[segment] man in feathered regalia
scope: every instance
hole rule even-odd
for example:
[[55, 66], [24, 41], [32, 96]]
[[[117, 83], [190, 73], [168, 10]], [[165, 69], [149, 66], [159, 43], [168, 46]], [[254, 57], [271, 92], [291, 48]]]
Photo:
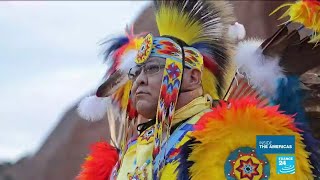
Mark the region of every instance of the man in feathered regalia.
[[[83, 164], [82, 169], [77, 178], [82, 180], [117, 179], [231, 179], [294, 179], [301, 180], [318, 178], [320, 173], [319, 141], [312, 137], [303, 108], [302, 91], [299, 84], [298, 75], [320, 64], [320, 49], [317, 45], [320, 29], [320, 3], [316, 1], [302, 1], [283, 5], [289, 7], [283, 17], [289, 16], [290, 20], [281, 26], [277, 32], [266, 40], [236, 41], [244, 34], [240, 24], [236, 23], [231, 5], [224, 1], [187, 0], [167, 1], [154, 0], [157, 26], [160, 36], [155, 36], [150, 33], [135, 35], [129, 31], [127, 36], [109, 40], [111, 44], [104, 54], [111, 63], [105, 82], [97, 89], [96, 97], [85, 98], [80, 104], [78, 113], [87, 119], [102, 117], [103, 112], [94, 117], [92, 112], [86, 112], [86, 104], [96, 104], [90, 101], [111, 101], [107, 109], [118, 110], [117, 116], [121, 121], [121, 141], [112, 146], [105, 142], [99, 142], [92, 146], [91, 152]], [[276, 167], [278, 154], [258, 153], [257, 136], [288, 136], [294, 138], [294, 154], [293, 152], [295, 172], [281, 174]], [[310, 29], [315, 33], [301, 40], [299, 32], [302, 28]], [[305, 25], [290, 32], [287, 27], [291, 22]], [[304, 58], [299, 67], [299, 72], [295, 67], [298, 58]], [[94, 107], [96, 111], [100, 107]]]

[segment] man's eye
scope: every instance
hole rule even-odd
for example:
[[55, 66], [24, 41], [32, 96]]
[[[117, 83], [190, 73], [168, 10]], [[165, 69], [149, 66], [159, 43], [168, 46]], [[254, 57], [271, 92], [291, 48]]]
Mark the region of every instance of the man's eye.
[[135, 69], [135, 71], [133, 72], [135, 76], [138, 76], [140, 74], [141, 70], [140, 67], [139, 69]]
[[130, 79], [136, 78], [140, 73], [141, 72], [141, 68], [139, 67], [133, 67], [135, 68], [131, 68], [129, 71], [128, 75]]
[[159, 66], [157, 65], [150, 65], [146, 67], [146, 71], [150, 73], [154, 73], [158, 71], [159, 70]]

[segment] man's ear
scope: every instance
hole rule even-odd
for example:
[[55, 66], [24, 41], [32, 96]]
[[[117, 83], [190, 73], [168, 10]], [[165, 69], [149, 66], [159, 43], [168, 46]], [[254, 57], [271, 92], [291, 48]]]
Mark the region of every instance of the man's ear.
[[202, 72], [197, 69], [186, 69], [184, 72], [183, 80], [181, 89], [182, 91], [182, 92], [195, 90], [196, 89], [200, 87], [201, 86]]
[[197, 69], [191, 69], [191, 83], [197, 86], [198, 89], [199, 85], [201, 85], [202, 74], [201, 71], [200, 71]]

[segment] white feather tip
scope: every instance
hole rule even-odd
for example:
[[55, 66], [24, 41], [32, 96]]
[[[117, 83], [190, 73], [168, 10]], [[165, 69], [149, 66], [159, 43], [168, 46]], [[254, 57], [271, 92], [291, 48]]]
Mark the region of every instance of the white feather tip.
[[106, 114], [108, 105], [109, 103], [108, 98], [100, 98], [96, 96], [88, 96], [90, 97], [86, 97], [81, 100], [78, 106], [77, 111], [80, 117], [86, 120], [91, 121], [98, 121], [103, 119]]
[[243, 25], [237, 22], [233, 25], [230, 25], [229, 29], [228, 30], [228, 35], [231, 39], [236, 40], [242, 40], [244, 39], [246, 35], [246, 31]]
[[235, 57], [235, 61], [237, 66], [238, 71], [242, 74], [245, 74], [252, 84], [256, 87], [263, 91], [264, 94], [268, 96], [272, 96], [276, 94], [277, 82], [280, 78], [285, 78], [282, 69], [279, 65], [280, 57], [271, 57], [263, 55], [262, 50], [260, 46], [263, 40], [257, 39], [253, 39], [245, 41], [239, 43], [237, 49]]
[[138, 51], [136, 50], [130, 50], [124, 54], [121, 58], [121, 64], [119, 68], [120, 69], [124, 72], [127, 73], [129, 72], [130, 68], [134, 67], [136, 65], [134, 60], [138, 53]]

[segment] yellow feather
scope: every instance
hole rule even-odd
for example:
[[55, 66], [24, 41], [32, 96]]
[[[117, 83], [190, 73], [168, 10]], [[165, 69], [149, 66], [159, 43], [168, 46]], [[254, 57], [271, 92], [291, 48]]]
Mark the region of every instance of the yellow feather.
[[124, 111], [126, 109], [128, 104], [130, 92], [132, 85], [132, 81], [128, 81], [123, 87], [123, 94], [121, 100], [121, 107]]
[[173, 161], [173, 162], [166, 164], [166, 165], [163, 169], [161, 175], [160, 180], [172, 180], [177, 179], [177, 173], [176, 169], [178, 168], [179, 164], [179, 162], [177, 161]]
[[276, 154], [267, 154], [265, 155], [270, 164], [270, 180], [292, 180], [313, 179], [311, 170], [311, 166], [308, 159], [309, 153], [305, 150], [305, 146], [302, 141], [303, 139], [299, 133], [286, 127], [291, 123], [286, 115], [274, 115], [271, 113], [268, 115], [266, 110], [252, 105], [244, 107], [239, 107], [233, 108], [231, 104], [231, 109], [225, 108], [221, 110], [219, 119], [209, 119], [205, 129], [201, 131], [195, 132], [192, 134], [201, 143], [194, 146], [192, 153], [190, 155], [188, 160], [195, 162], [190, 171], [193, 178], [191, 179], [226, 179], [224, 171], [224, 164], [231, 152], [240, 147], [244, 147], [246, 146], [254, 148], [256, 147], [256, 135], [294, 135], [296, 140], [295, 146], [296, 168], [295, 174], [284, 174], [278, 175], [276, 172]]
[[217, 85], [217, 80], [215, 76], [206, 68], [204, 68], [202, 78], [202, 83], [204, 94], [208, 94], [214, 99], [219, 99], [219, 96], [217, 90], [216, 83]]
[[93, 160], [93, 157], [89, 155], [90, 156], [88, 156], [84, 159], [87, 161], [89, 161]]
[[311, 39], [309, 42], [312, 43], [318, 43], [320, 40], [319, 36], [318, 38], [318, 33], [320, 33], [320, 2], [310, 1], [299, 1], [295, 3], [286, 3], [280, 6], [273, 11], [270, 15], [274, 14], [276, 12], [285, 7], [289, 7], [286, 11], [279, 19], [282, 19], [289, 16], [289, 20], [284, 23], [290, 22], [294, 22], [299, 23], [303, 25], [307, 28], [312, 30], [316, 33], [315, 34]]
[[[272, 16], [270, 15], [272, 15], [284, 7], [290, 6], [294, 4], [295, 3], [284, 3], [286, 4], [282, 4], [282, 5], [278, 7], [268, 15]], [[280, 19], [280, 18], [279, 17], [279, 19]]]
[[189, 19], [187, 14], [183, 14], [176, 9], [170, 8], [163, 6], [161, 6], [159, 10], [156, 14], [156, 20], [158, 27], [159, 32], [161, 36], [166, 35], [172, 36], [180, 39], [190, 45], [201, 40], [202, 39], [198, 39], [199, 35], [201, 35], [202, 31], [202, 28], [199, 22], [193, 22]]
[[316, 35], [308, 42], [313, 43], [319, 44], [317, 43], [320, 42], [320, 33], [317, 35]]

